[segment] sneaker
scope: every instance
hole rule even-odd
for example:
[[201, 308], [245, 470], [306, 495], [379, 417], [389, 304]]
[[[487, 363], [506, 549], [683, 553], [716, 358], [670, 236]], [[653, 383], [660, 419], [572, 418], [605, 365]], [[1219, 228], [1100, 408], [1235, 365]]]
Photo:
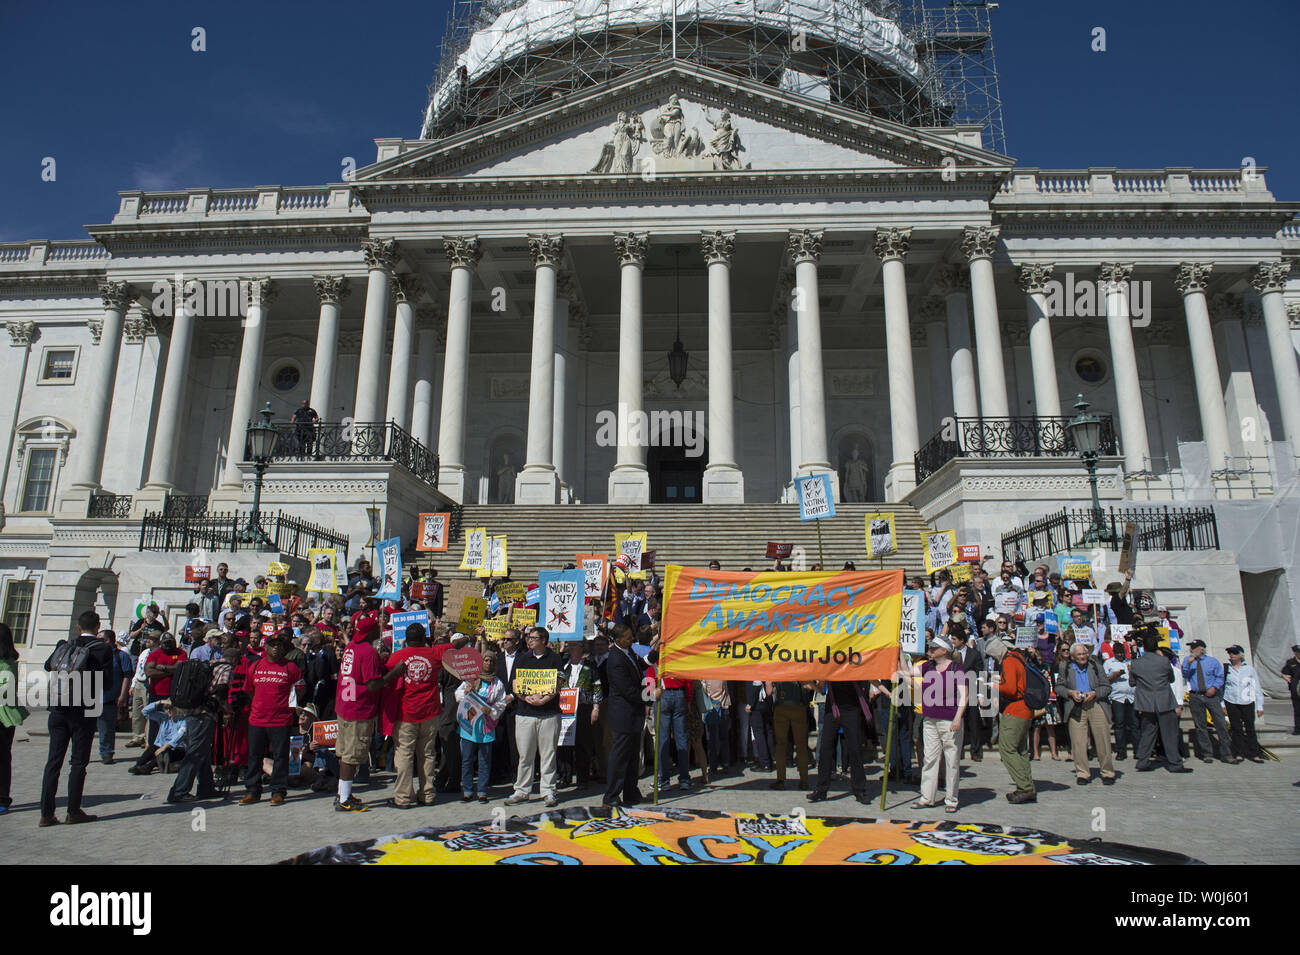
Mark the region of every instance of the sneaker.
[[75, 824], [90, 823], [97, 820], [98, 816], [85, 813], [83, 810], [78, 809], [74, 811], [69, 811], [64, 822], [68, 824]]
[[341, 801], [338, 796], [335, 797], [334, 804], [334, 810], [342, 812], [356, 812], [365, 811], [364, 805], [360, 799], [353, 795], [345, 802]]
[[528, 801], [529, 797], [525, 795], [514, 794], [505, 800], [505, 805], [512, 806], [521, 804]]
[[545, 797], [544, 804], [547, 808], [555, 808], [558, 804], [558, 799], [553, 795]]

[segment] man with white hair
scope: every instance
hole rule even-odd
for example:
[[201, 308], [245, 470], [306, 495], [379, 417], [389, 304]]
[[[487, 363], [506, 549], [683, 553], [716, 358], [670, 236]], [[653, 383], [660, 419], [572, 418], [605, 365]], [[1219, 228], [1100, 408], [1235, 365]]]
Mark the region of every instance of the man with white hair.
[[1088, 739], [1090, 733], [1097, 753], [1103, 785], [1114, 785], [1115, 777], [1110, 739], [1110, 684], [1098, 659], [1092, 655], [1089, 645], [1075, 642], [1070, 648], [1070, 660], [1061, 664], [1056, 678], [1056, 693], [1064, 708], [1063, 717], [1068, 728], [1078, 786], [1086, 785], [1091, 778], [1088, 756]]

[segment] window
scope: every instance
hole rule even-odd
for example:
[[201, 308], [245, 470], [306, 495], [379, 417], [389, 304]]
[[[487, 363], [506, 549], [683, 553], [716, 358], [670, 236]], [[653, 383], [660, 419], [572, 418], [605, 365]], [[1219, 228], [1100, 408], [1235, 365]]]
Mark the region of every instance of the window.
[[1085, 351], [1076, 357], [1074, 365], [1074, 371], [1079, 380], [1089, 385], [1096, 385], [1105, 381], [1109, 372], [1105, 359], [1098, 351]]
[[76, 351], [71, 349], [50, 349], [45, 352], [45, 358], [40, 379], [45, 382], [60, 382], [71, 383], [75, 377]]
[[21, 512], [44, 512], [49, 510], [49, 506], [58, 451], [53, 448], [30, 449], [20, 508]]
[[295, 365], [287, 364], [282, 366], [274, 373], [273, 380], [274, 387], [278, 390], [285, 392], [292, 391], [298, 384], [301, 378], [301, 372]]
[[14, 641], [17, 646], [26, 646], [31, 625], [32, 607], [35, 585], [35, 581], [26, 581], [10, 580], [6, 588], [3, 612], [3, 620], [12, 630]]

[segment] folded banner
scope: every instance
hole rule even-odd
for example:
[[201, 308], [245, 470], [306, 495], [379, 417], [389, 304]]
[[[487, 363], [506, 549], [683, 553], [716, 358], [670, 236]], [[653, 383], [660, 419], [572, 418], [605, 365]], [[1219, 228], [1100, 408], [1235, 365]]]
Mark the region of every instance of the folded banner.
[[402, 542], [400, 538], [391, 538], [377, 543], [377, 554], [380, 572], [381, 585], [375, 595], [376, 599], [396, 601], [401, 599], [401, 587], [402, 571], [401, 548]]
[[665, 575], [661, 654], [664, 675], [680, 678], [738, 680], [851, 680], [890, 679], [896, 668], [902, 611], [903, 571], [779, 572], [722, 572], [668, 565]]

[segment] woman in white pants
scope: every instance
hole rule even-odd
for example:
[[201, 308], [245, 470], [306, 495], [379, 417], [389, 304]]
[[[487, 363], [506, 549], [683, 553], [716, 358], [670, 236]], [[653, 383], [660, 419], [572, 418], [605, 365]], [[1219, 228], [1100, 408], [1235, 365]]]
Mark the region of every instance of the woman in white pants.
[[944, 760], [946, 777], [945, 812], [957, 812], [962, 738], [962, 720], [968, 701], [969, 693], [962, 667], [952, 659], [952, 644], [943, 636], [936, 636], [929, 641], [928, 660], [913, 667], [912, 676], [920, 680], [923, 727], [924, 753], [920, 800], [912, 805], [917, 809], [930, 808], [936, 804], [940, 757]]

